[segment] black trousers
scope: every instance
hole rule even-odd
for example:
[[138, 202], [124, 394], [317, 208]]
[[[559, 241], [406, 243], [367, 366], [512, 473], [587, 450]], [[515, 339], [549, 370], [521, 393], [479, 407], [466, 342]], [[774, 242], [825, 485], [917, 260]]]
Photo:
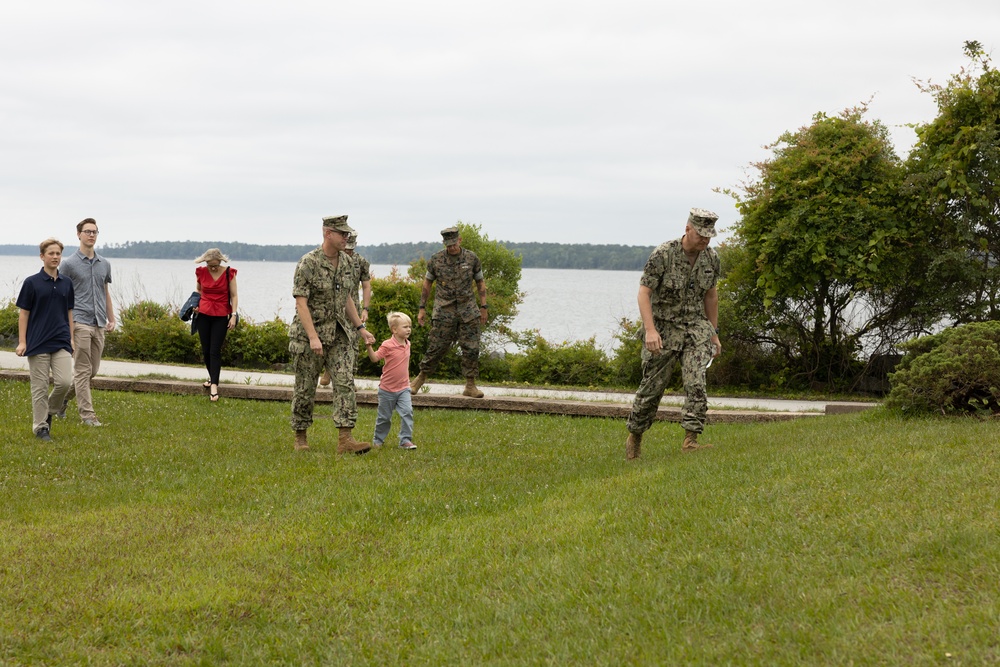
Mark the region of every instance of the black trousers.
[[209, 376], [210, 383], [218, 385], [221, 369], [221, 351], [228, 329], [229, 316], [211, 316], [199, 314], [197, 318], [197, 329], [200, 339], [203, 356]]

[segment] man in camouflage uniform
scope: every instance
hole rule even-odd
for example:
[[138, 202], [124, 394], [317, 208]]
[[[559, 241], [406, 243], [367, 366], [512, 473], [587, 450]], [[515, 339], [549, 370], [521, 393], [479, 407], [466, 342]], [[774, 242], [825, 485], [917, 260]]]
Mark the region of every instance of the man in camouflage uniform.
[[[354, 288], [351, 292], [351, 297], [362, 322], [366, 323], [368, 318], [372, 291], [370, 269], [370, 261], [355, 252], [357, 244], [357, 234], [353, 233], [349, 236], [346, 247], [344, 252], [354, 259], [357, 267], [357, 280]], [[321, 386], [328, 386], [332, 380], [329, 371], [324, 369], [319, 382]], [[361, 301], [358, 300], [358, 289], [359, 285], [361, 289]], [[358, 368], [355, 364], [355, 374]]]
[[295, 377], [291, 423], [295, 433], [295, 450], [308, 450], [306, 431], [312, 425], [317, 381], [322, 369], [327, 368], [333, 378], [334, 404], [334, 421], [339, 429], [338, 453], [365, 453], [372, 445], [355, 441], [351, 434], [357, 418], [354, 371], [358, 350], [357, 337], [359, 333], [367, 343], [374, 343], [374, 336], [367, 331], [350, 296], [351, 291], [356, 291], [358, 269], [354, 260], [344, 252], [349, 237], [354, 231], [347, 223], [347, 215], [323, 218], [323, 244], [302, 257], [295, 270], [293, 288], [296, 310], [289, 332], [289, 345]]
[[[471, 251], [462, 248], [458, 227], [450, 227], [441, 231], [445, 249], [436, 253], [430, 258], [422, 288], [417, 323], [423, 327], [426, 317], [426, 305], [432, 284], [437, 283], [428, 348], [420, 363], [420, 371], [411, 384], [411, 393], [415, 394], [434, 371], [452, 344], [457, 342], [461, 350], [462, 371], [467, 381], [462, 395], [480, 399], [485, 395], [475, 386], [480, 348], [480, 326], [487, 323], [486, 287], [480, 259]], [[478, 304], [472, 289], [474, 281], [478, 295]]]
[[718, 332], [718, 304], [717, 283], [720, 271], [720, 263], [717, 253], [708, 247], [712, 237], [716, 236], [715, 224], [718, 216], [710, 211], [694, 207], [690, 212], [683, 238], [662, 243], [650, 255], [640, 280], [638, 302], [644, 328], [644, 347], [642, 351], [643, 378], [637, 391], [627, 423], [626, 457], [631, 460], [639, 457], [642, 434], [650, 428], [675, 364], [680, 360], [686, 398], [682, 412], [682, 426], [686, 431], [681, 451], [687, 452], [712, 446], [697, 440], [705, 425], [707, 412], [706, 371], [708, 363], [722, 351]]

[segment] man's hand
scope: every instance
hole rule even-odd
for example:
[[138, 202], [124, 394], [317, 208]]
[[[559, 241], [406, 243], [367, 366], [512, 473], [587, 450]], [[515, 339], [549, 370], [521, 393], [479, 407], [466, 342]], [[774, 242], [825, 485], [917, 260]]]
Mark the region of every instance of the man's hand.
[[419, 309], [417, 319], [418, 326], [424, 326], [425, 322], [425, 317], [426, 313], [425, 309]]
[[361, 329], [360, 331], [362, 339], [365, 341], [366, 345], [370, 346], [375, 343], [375, 338], [373, 334], [366, 329]]
[[649, 352], [655, 356], [660, 354], [662, 347], [662, 340], [657, 330], [654, 329], [645, 331], [645, 347]]
[[310, 349], [317, 355], [323, 355], [323, 346], [321, 341], [318, 336], [314, 336], [309, 338]]

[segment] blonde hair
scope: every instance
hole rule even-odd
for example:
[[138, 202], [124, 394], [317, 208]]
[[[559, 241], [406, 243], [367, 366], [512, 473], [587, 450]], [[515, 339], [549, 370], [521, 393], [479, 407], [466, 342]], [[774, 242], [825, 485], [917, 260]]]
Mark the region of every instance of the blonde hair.
[[207, 261], [216, 259], [222, 262], [229, 262], [229, 258], [225, 255], [217, 248], [210, 248], [203, 253], [200, 257], [194, 260], [195, 263], [207, 262]]
[[63, 243], [56, 239], [51, 237], [39, 243], [40, 255], [44, 255], [46, 251], [50, 246], [55, 245], [59, 245], [60, 251], [64, 251], [64, 247]]
[[407, 323], [412, 324], [412, 320], [407, 314], [396, 311], [392, 311], [387, 316], [387, 321], [391, 331], [393, 330], [400, 321], [404, 321]]

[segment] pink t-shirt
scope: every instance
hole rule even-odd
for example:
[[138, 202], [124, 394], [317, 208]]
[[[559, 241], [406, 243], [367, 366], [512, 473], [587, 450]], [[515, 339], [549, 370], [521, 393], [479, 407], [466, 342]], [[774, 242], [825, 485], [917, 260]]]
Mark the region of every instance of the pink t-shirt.
[[410, 343], [407, 339], [404, 344], [398, 343], [395, 338], [391, 337], [382, 343], [376, 352], [376, 356], [384, 362], [380, 383], [380, 388], [389, 392], [398, 392], [409, 387], [409, 378], [408, 369], [410, 357]]

